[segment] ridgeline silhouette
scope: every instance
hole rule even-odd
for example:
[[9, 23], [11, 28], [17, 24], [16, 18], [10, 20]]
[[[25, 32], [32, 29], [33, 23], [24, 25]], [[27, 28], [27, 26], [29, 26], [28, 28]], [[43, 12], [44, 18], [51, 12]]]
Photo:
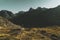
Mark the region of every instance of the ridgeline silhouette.
[[6, 11], [0, 11], [0, 16], [2, 16], [8, 19], [15, 24], [19, 25], [30, 28], [31, 27], [43, 27], [56, 25], [60, 25], [60, 5], [54, 8], [48, 8], [50, 9], [46, 8], [43, 8], [39, 7], [36, 9], [30, 8], [29, 11], [23, 12], [25, 11], [21, 11], [15, 14], [11, 13], [13, 12], [8, 11], [4, 10]]

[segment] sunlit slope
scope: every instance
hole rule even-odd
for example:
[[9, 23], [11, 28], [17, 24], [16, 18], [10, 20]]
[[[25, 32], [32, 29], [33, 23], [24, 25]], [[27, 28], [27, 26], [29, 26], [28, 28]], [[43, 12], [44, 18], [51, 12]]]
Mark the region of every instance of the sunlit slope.
[[[26, 28], [22, 28], [23, 30], [18, 29], [14, 29], [10, 30], [11, 29], [7, 30], [7, 33], [5, 28], [4, 32], [3, 30], [2, 33], [0, 34], [0, 38], [4, 38], [4, 36], [6, 40], [8, 38], [10, 40], [14, 40], [12, 39], [17, 40], [60, 40], [60, 27], [56, 26], [58, 27], [53, 27], [41, 28], [30, 28], [32, 29]], [[1, 31], [0, 30], [0, 32], [1, 32]]]
[[[15, 30], [19, 29], [19, 33], [21, 29], [21, 26], [16, 25], [12, 23], [8, 20], [2, 17], [0, 17], [0, 40], [16, 40], [14, 39], [18, 40], [11, 35], [16, 33], [14, 30]], [[14, 33], [14, 32], [15, 32], [15, 33]]]
[[18, 39], [23, 40], [60, 40], [60, 27], [56, 26], [54, 27], [53, 25], [52, 27], [42, 28], [30, 28], [32, 29], [25, 28], [25, 30], [23, 31], [18, 35], [17, 36]]

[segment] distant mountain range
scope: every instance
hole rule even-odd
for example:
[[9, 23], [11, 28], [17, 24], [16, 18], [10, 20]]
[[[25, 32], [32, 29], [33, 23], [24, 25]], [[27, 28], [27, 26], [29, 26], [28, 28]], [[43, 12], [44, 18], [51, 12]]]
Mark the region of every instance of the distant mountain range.
[[15, 24], [20, 25], [26, 27], [37, 27], [35, 26], [42, 27], [56, 25], [60, 25], [60, 5], [54, 8], [48, 8], [50, 9], [46, 8], [43, 8], [39, 7], [35, 9], [31, 8], [30, 7], [29, 11], [23, 12], [25, 11], [21, 11], [15, 14], [12, 13], [12, 12], [5, 10], [1, 10], [0, 12], [0, 16], [1, 16], [8, 19]]

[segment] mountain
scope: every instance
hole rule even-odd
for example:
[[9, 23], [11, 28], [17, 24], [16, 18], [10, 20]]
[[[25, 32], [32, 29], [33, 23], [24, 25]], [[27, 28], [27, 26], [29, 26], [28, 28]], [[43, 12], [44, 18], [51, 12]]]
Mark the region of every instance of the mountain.
[[60, 25], [60, 5], [54, 8], [48, 8], [50, 9], [46, 8], [43, 8], [39, 7], [35, 9], [31, 8], [27, 11], [19, 11], [18, 13], [14, 14], [10, 11], [5, 10], [1, 10], [0, 12], [0, 16], [1, 16], [8, 19], [10, 21], [15, 24], [20, 25], [24, 27], [29, 27], [27, 28], [32, 27], [37, 27], [35, 26], [42, 27], [51, 26], [56, 25]]
[[14, 15], [11, 11], [3, 10], [0, 11], [0, 16], [1, 16], [8, 19], [12, 18]]
[[34, 28], [36, 27], [32, 28], [24, 28], [20, 26], [14, 24], [5, 18], [1, 17], [0, 18], [0, 40], [60, 40], [60, 26], [50, 26], [43, 28]]
[[15, 24], [20, 25], [25, 27], [29, 27], [27, 28], [32, 27], [37, 27], [35, 26], [42, 27], [51, 26], [56, 25], [60, 25], [60, 6], [56, 6], [58, 7], [52, 8], [47, 9], [49, 8], [43, 8], [39, 7], [35, 9], [31, 8], [30, 7], [29, 11], [24, 12], [20, 12], [16, 13], [19, 15], [17, 15], [11, 19], [11, 23], [12, 22]]

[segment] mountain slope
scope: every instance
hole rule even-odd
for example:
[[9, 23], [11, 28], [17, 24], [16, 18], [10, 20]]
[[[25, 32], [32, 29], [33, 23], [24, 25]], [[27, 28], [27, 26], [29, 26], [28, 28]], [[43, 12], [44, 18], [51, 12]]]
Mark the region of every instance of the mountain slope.
[[[16, 25], [11, 22], [5, 18], [1, 17], [0, 18], [0, 40], [18, 40], [12, 36], [13, 34], [16, 35], [20, 32], [21, 28], [21, 26]], [[18, 33], [17, 34], [17, 32], [18, 32]]]
[[1, 10], [0, 12], [0, 16], [1, 16], [5, 18], [9, 19], [15, 16], [14, 15], [11, 11], [3, 10]]
[[16, 25], [12, 23], [6, 19], [2, 17], [0, 17], [0, 40], [60, 40], [60, 26], [50, 26], [43, 28], [34, 28], [36, 27], [32, 28], [23, 28], [20, 26]]
[[6, 26], [6, 28], [10, 28], [14, 29], [21, 28], [21, 26], [18, 26], [14, 24], [7, 19], [0, 16], [0, 28], [1, 26], [5, 28]]
[[60, 25], [60, 6], [58, 6], [54, 8], [48, 8], [50, 9], [45, 8], [41, 8], [39, 7], [36, 9], [30, 8], [30, 10], [25, 12], [20, 12], [16, 14], [16, 16], [11, 19], [11, 23], [12, 22], [15, 24], [20, 25], [25, 27], [29, 27], [27, 28], [32, 27], [38, 27], [36, 26], [41, 27], [43, 27], [56, 25]]

